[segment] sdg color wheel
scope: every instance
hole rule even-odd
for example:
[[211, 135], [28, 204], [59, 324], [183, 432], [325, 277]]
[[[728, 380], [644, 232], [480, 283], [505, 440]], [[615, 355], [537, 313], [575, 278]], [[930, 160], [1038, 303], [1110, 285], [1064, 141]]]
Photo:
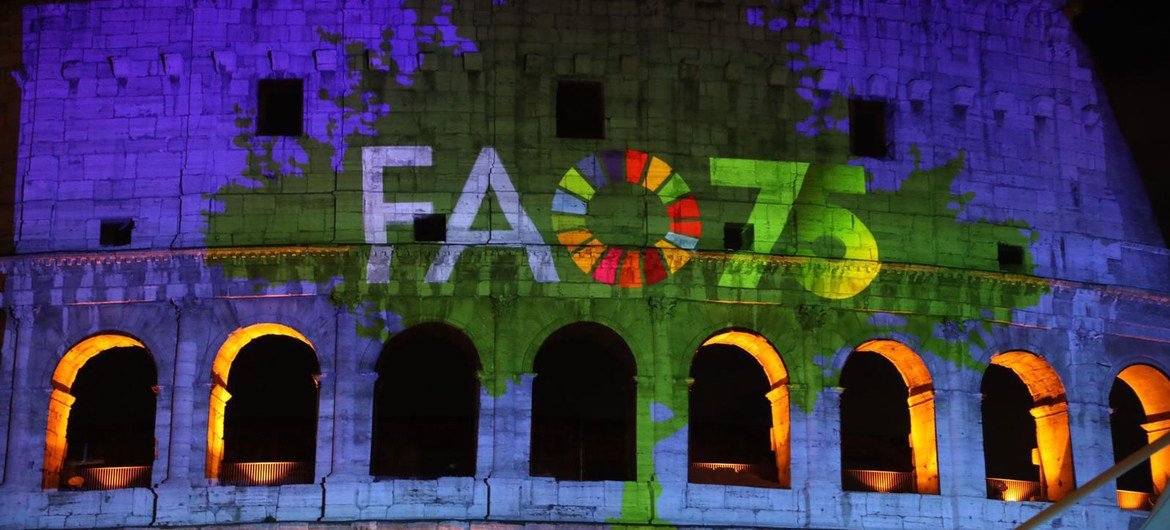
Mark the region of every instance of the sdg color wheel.
[[[639, 287], [659, 282], [683, 267], [690, 259], [702, 231], [699, 207], [684, 179], [662, 160], [643, 152], [631, 150], [601, 152], [584, 158], [576, 166], [569, 168], [560, 181], [552, 204], [552, 224], [559, 240], [568, 250], [577, 266], [599, 282], [624, 287]], [[589, 204], [599, 190], [609, 184], [622, 182], [639, 185], [654, 193], [665, 207], [670, 220], [669, 230], [650, 248], [628, 248], [607, 244], [596, 237], [589, 227]]]

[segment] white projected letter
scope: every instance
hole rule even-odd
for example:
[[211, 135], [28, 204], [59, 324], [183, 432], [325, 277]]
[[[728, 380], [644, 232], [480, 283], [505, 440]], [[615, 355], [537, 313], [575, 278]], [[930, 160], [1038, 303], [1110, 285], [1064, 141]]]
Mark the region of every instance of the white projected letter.
[[[469, 245], [481, 245], [525, 248], [532, 273], [537, 282], [557, 282], [559, 278], [552, 259], [551, 252], [524, 209], [506, 171], [494, 149], [486, 146], [481, 151], [472, 169], [448, 223], [447, 232], [447, 245], [443, 246], [426, 275], [426, 282], [446, 282], [464, 249]], [[477, 213], [486, 198], [489, 188], [493, 191], [510, 229], [497, 229], [494, 222], [490, 230], [470, 230]]]
[[388, 283], [393, 246], [387, 245], [387, 224], [412, 224], [415, 215], [432, 214], [433, 206], [432, 202], [384, 202], [383, 167], [426, 167], [432, 165], [432, 149], [428, 146], [391, 146], [387, 147], [366, 147], [362, 148], [363, 174], [363, 224], [366, 243], [372, 244], [368, 263], [366, 281], [370, 283]]

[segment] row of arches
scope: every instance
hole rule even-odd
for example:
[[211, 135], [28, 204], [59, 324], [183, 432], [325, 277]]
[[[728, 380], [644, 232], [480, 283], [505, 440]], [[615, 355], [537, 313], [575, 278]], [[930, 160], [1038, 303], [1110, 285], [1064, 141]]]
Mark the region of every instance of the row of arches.
[[[275, 484], [313, 481], [320, 368], [312, 342], [296, 330], [277, 324], [259, 324], [234, 331], [217, 353], [211, 372], [206, 475], [228, 484]], [[89, 337], [67, 352], [54, 371], [45, 446], [44, 488], [91, 489], [148, 485], [155, 452], [153, 435], [157, 376], [151, 352], [137, 339], [115, 333]], [[546, 339], [535, 356], [531, 406], [530, 474], [566, 480], [631, 480], [635, 479], [636, 367], [632, 351], [616, 332], [600, 324], [586, 322], [567, 325]], [[386, 343], [376, 365], [370, 473], [380, 477], [427, 478], [475, 475], [477, 449], [481, 359], [467, 335], [445, 324], [427, 322], [398, 333]], [[790, 487], [790, 410], [788, 370], [768, 339], [749, 330], [729, 329], [710, 336], [693, 356], [690, 372], [689, 477], [690, 482], [768, 487]], [[842, 485], [846, 490], [939, 494], [933, 379], [923, 360], [909, 346], [893, 340], [873, 340], [860, 345], [848, 356], [840, 374], [840, 438]], [[1075, 488], [1067, 399], [1060, 377], [1038, 354], [1011, 350], [992, 357], [981, 386], [985, 466], [989, 497], [1004, 500], [1056, 500]], [[1120, 372], [1110, 395], [1114, 448], [1117, 461], [1170, 430], [1170, 379], [1151, 365], [1134, 365]], [[1164, 492], [1170, 471], [1170, 450], [1162, 452], [1118, 481], [1123, 507], [1139, 507]]]

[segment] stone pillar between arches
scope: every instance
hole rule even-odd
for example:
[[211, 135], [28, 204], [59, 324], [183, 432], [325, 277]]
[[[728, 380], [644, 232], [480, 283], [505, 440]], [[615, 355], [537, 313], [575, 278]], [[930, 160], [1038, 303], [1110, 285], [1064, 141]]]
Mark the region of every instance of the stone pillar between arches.
[[[1154, 495], [1160, 497], [1166, 490], [1167, 483], [1170, 482], [1170, 448], [1165, 448], [1151, 456], [1150, 462], [1153, 490]], [[1170, 434], [1170, 418], [1146, 423], [1141, 425], [1146, 432], [1149, 442], [1152, 443]]]
[[936, 414], [933, 390], [928, 389], [913, 394], [907, 399], [910, 419], [910, 438], [915, 478], [916, 492], [920, 494], [940, 494], [939, 479], [936, 419]]
[[55, 489], [59, 486], [61, 469], [67, 450], [67, 428], [72, 406], [76, 401], [75, 397], [59, 389], [53, 389], [50, 394], [48, 412], [43, 465], [43, 476], [42, 489]]
[[475, 477], [487, 477], [492, 475], [494, 468], [495, 424], [496, 402], [488, 390], [495, 377], [494, 373], [481, 370], [476, 375], [479, 384], [478, 393], [478, 412], [476, 418], [476, 438]]
[[50, 381], [30, 381], [31, 344], [34, 335], [35, 323], [35, 311], [30, 307], [18, 307], [13, 314], [17, 322], [15, 337], [13, 392], [11, 411], [8, 421], [9, 436], [4, 468], [4, 485], [29, 490], [39, 487], [42, 482], [43, 457], [46, 409], [41, 407], [49, 403], [49, 392], [44, 390]]
[[231, 395], [224, 386], [216, 382], [211, 387], [208, 415], [207, 447], [205, 469], [205, 477], [211, 479], [218, 479], [224, 451], [224, 421], [227, 402], [231, 399]]
[[321, 483], [332, 471], [334, 411], [334, 380], [322, 369], [322, 373], [314, 375], [313, 378], [318, 390], [317, 417], [314, 464], [314, 483]]
[[781, 488], [791, 488], [791, 433], [790, 410], [790, 395], [787, 380], [778, 384], [766, 394], [770, 406], [772, 425], [770, 430], [771, 438], [771, 448], [773, 452], [778, 473], [777, 482]]
[[[532, 391], [535, 374], [529, 373], [521, 373], [511, 377], [501, 374], [496, 376], [506, 378], [496, 387], [505, 389], [500, 396], [492, 398], [494, 443], [493, 447], [491, 476], [503, 478], [527, 478], [529, 474], [529, 465], [531, 446]], [[481, 409], [486, 405], [481, 401]]]
[[986, 467], [983, 449], [982, 414], [982, 394], [977, 391], [943, 389], [936, 391], [935, 407], [936, 417], [945, 419], [938, 433], [940, 486], [947, 486], [947, 496], [982, 498], [987, 497]]
[[170, 453], [170, 444], [172, 413], [172, 388], [168, 385], [155, 385], [155, 398], [154, 457], [151, 472], [151, 485], [160, 484], [167, 476]]
[[1042, 486], [1045, 498], [1051, 501], [1057, 501], [1076, 488], [1074, 473], [1067, 401], [1048, 405], [1040, 405], [1029, 410], [1035, 420], [1039, 460]]
[[335, 404], [336, 412], [333, 421], [333, 429], [335, 433], [332, 446], [333, 455], [331, 463], [332, 469], [326, 481], [353, 480], [364, 482], [371, 480], [371, 464], [373, 451], [374, 405], [374, 390], [378, 377], [377, 372], [362, 372], [349, 375], [335, 386], [339, 403]]

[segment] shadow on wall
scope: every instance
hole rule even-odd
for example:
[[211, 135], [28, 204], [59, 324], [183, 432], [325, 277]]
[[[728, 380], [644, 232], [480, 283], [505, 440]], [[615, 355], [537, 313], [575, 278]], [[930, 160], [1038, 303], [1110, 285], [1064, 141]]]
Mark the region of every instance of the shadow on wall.
[[16, 79], [23, 73], [22, 56], [21, 27], [23, 23], [21, 12], [23, 2], [0, 2], [0, 255], [11, 254], [14, 250], [14, 213], [16, 176], [21, 110], [21, 90]]

